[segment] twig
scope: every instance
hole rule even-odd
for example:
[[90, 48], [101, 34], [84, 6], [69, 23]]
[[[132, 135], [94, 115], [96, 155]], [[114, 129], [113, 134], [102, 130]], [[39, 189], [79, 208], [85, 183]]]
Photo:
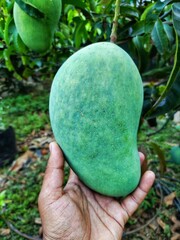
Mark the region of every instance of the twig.
[[116, 42], [117, 38], [117, 32], [118, 24], [118, 20], [120, 13], [120, 6], [121, 0], [116, 0], [115, 7], [115, 14], [114, 16], [112, 29], [110, 37], [110, 41], [114, 43]]
[[168, 180], [180, 183], [180, 180], [179, 179], [171, 178], [173, 177], [163, 176], [163, 178], [168, 179]]
[[156, 134], [163, 130], [164, 128], [165, 130], [165, 128], [169, 122], [170, 120], [170, 116], [169, 119], [168, 117], [166, 121], [161, 128], [154, 132], [148, 133], [147, 132], [147, 136], [151, 136]]
[[158, 212], [157, 212], [154, 217], [153, 217], [145, 224], [140, 227], [130, 231], [124, 233], [123, 236], [123, 237], [129, 235], [133, 234], [137, 232], [138, 232], [146, 227], [155, 220], [158, 215]]
[[32, 237], [34, 236], [30, 236], [26, 234], [21, 232], [12, 225], [13, 224], [8, 221], [4, 219], [3, 219], [7, 225], [12, 231], [21, 236], [25, 238], [25, 239], [34, 240], [42, 240], [42, 239], [36, 236]]

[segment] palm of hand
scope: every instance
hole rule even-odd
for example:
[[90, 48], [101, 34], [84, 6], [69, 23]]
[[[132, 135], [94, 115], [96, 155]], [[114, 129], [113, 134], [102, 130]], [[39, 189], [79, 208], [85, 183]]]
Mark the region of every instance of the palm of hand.
[[89, 189], [79, 181], [76, 175], [71, 170], [71, 173], [67, 184], [63, 190], [63, 167], [64, 163], [62, 153], [56, 144], [54, 144], [54, 153], [51, 154], [45, 176], [41, 192], [39, 196], [39, 208], [41, 216], [43, 229], [43, 240], [55, 240], [59, 239], [64, 240], [108, 240], [117, 240], [121, 239], [124, 226], [128, 219], [133, 213], [135, 211], [146, 195], [154, 180], [154, 175], [149, 171], [145, 174], [150, 176], [149, 177], [144, 175], [139, 186], [135, 191], [135, 192], [127, 197], [120, 203], [113, 198], [104, 196], [94, 192]]

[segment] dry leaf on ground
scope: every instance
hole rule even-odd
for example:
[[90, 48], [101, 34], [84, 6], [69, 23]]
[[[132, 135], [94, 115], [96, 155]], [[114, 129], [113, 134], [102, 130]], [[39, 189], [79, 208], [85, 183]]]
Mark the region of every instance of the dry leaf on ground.
[[35, 223], [39, 225], [43, 224], [42, 223], [41, 218], [35, 218]]
[[9, 228], [0, 228], [0, 236], [5, 236], [9, 235], [11, 231], [10, 230]]
[[12, 167], [11, 165], [10, 171], [16, 171], [16, 172], [23, 168], [24, 165], [34, 157], [35, 157], [33, 152], [28, 150], [29, 151], [27, 151], [21, 156], [16, 160], [14, 161]]
[[157, 222], [162, 229], [165, 230], [167, 224], [166, 223], [161, 220], [163, 219], [157, 218]]
[[174, 198], [176, 197], [176, 192], [172, 192], [172, 193], [165, 197], [164, 198], [164, 203], [167, 205], [165, 206], [169, 206], [173, 205]]

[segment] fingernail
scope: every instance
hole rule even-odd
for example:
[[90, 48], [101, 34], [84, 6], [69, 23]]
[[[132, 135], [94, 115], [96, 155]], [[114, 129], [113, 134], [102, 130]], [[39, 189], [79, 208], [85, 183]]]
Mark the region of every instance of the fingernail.
[[53, 145], [52, 141], [49, 145], [49, 147], [50, 153], [52, 150], [53, 146], [51, 145]]

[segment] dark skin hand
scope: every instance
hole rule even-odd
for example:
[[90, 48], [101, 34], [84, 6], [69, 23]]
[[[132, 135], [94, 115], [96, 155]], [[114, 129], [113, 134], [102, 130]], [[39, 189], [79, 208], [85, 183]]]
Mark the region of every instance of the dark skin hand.
[[[139, 185], [136, 190], [121, 201], [114, 198], [101, 195], [91, 190], [81, 182], [71, 169], [69, 180], [63, 189], [64, 171], [64, 158], [62, 152], [56, 143], [54, 142], [50, 144], [50, 152], [51, 152], [38, 201], [43, 230], [43, 239], [46, 240], [120, 240], [122, 237], [124, 227], [129, 218], [135, 211], [144, 199], [153, 184], [155, 177], [154, 173], [151, 171], [146, 171], [142, 177]], [[144, 159], [144, 155], [140, 153], [141, 164]]]

